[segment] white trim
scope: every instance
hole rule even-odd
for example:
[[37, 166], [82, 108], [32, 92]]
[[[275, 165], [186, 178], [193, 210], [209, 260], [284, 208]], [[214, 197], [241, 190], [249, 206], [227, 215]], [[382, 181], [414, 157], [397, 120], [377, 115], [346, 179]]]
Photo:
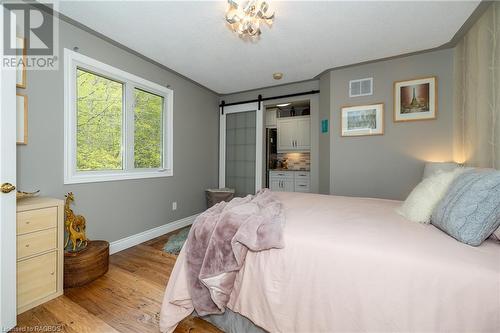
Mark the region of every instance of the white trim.
[[113, 254], [134, 246], [140, 244], [149, 240], [185, 227], [191, 225], [200, 214], [196, 214], [155, 228], [147, 230], [143, 232], [118, 240], [110, 243], [109, 249], [111, 254]]
[[254, 102], [255, 103], [250, 103], [227, 106], [223, 108], [224, 113], [222, 115], [222, 108], [221, 108], [219, 140], [219, 187], [222, 188], [226, 187], [225, 181], [225, 177], [226, 135], [225, 137], [226, 129], [226, 115], [228, 114], [252, 111], [255, 111], [256, 115], [256, 155], [255, 190], [256, 192], [262, 189], [262, 179], [263, 147], [263, 127], [264, 123], [262, 105], [260, 109], [258, 103]]
[[[96, 60], [68, 49], [64, 49], [64, 174], [64, 184], [71, 184], [135, 179], [165, 177], [173, 176], [173, 90], [162, 86]], [[75, 105], [76, 91], [76, 72], [77, 66], [95, 73], [123, 83], [124, 87], [123, 102], [123, 109], [122, 150], [123, 170], [76, 172], [76, 109]], [[133, 91], [136, 88], [164, 97], [163, 135], [163, 167], [155, 169], [133, 169], [133, 163], [133, 142], [134, 126], [130, 122], [133, 118]]]
[[[16, 293], [16, 191], [8, 193], [0, 193], [0, 309], [0, 331], [7, 332], [16, 325], [17, 306]], [[0, 183], [10, 183], [16, 186], [16, 69], [0, 66], [0, 146], [1, 150], [0, 167]], [[4, 37], [4, 13], [11, 14], [11, 23], [15, 26], [15, 16], [13, 12], [9, 12], [4, 6], [0, 6], [0, 36]], [[0, 47], [0, 57], [3, 61], [4, 50], [3, 38]], [[15, 28], [8, 39], [15, 41]]]
[[225, 150], [226, 142], [226, 117], [225, 108], [220, 107], [220, 115], [219, 138], [219, 188], [225, 188], [225, 158], [226, 154]]

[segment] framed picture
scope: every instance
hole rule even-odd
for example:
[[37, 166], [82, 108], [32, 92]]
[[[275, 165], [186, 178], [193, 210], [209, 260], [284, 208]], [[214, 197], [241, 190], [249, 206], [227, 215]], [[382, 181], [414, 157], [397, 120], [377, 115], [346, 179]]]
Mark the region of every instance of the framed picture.
[[25, 43], [24, 39], [20, 37], [16, 37], [16, 40], [17, 48], [22, 50], [21, 54], [17, 56], [22, 57], [22, 61], [19, 61], [18, 64], [16, 71], [16, 87], [19, 88], [26, 88], [26, 51], [25, 46], [24, 48]]
[[394, 82], [394, 121], [397, 122], [423, 120], [435, 119], [437, 115], [437, 77], [428, 77], [424, 78]]
[[26, 95], [16, 94], [16, 101], [17, 127], [16, 134], [17, 132], [16, 140], [17, 144], [27, 144], [28, 136], [28, 100]]
[[352, 136], [381, 135], [384, 133], [384, 103], [378, 103], [378, 104], [355, 106], [347, 106], [341, 108], [341, 136], [345, 137]]

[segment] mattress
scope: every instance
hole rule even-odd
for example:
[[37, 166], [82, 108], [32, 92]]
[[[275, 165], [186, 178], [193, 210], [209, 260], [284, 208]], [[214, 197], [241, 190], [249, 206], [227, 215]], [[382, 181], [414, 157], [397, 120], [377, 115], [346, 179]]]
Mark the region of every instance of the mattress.
[[[433, 226], [413, 223], [398, 215], [395, 210], [402, 202], [389, 200], [294, 193], [276, 193], [284, 205], [286, 221], [285, 232], [285, 248], [258, 252], [248, 252], [244, 265], [238, 276], [227, 308], [248, 318], [258, 326], [272, 332], [500, 332], [500, 244], [489, 240], [478, 247], [472, 247], [458, 242]], [[193, 311], [187, 287], [184, 252], [180, 253], [168, 284], [160, 317], [160, 326], [163, 332], [172, 332], [178, 322]]]

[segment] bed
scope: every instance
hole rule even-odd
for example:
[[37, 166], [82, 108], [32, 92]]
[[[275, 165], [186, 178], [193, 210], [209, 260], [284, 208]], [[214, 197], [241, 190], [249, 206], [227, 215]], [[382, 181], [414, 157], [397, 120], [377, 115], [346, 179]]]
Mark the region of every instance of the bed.
[[[294, 193], [275, 193], [283, 204], [286, 221], [284, 236], [286, 248], [248, 253], [243, 267], [238, 274], [228, 305], [229, 309], [249, 319], [256, 325], [271, 332], [500, 332], [500, 244], [488, 239], [478, 248], [462, 244], [433, 226], [410, 222], [394, 211], [402, 202], [389, 200]], [[181, 251], [167, 286], [160, 318], [161, 332], [172, 332], [179, 321], [192, 313], [193, 309], [186, 283], [185, 252]]]

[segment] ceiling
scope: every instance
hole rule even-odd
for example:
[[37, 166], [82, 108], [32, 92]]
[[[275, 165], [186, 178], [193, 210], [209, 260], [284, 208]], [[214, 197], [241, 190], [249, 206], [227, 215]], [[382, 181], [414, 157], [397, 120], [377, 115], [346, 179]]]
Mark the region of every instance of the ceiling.
[[[256, 42], [245, 42], [226, 27], [224, 17], [226, 1], [59, 1], [59, 11], [69, 17], [146, 56], [218, 93], [223, 94], [310, 79], [327, 69], [419, 51], [441, 46], [450, 40], [478, 6], [479, 1], [422, 1], [418, 2], [400, 1], [396, 2], [310, 1], [270, 1], [277, 15], [272, 27], [262, 26], [262, 37]], [[284, 72], [284, 77], [278, 82], [271, 77], [273, 72]]]

